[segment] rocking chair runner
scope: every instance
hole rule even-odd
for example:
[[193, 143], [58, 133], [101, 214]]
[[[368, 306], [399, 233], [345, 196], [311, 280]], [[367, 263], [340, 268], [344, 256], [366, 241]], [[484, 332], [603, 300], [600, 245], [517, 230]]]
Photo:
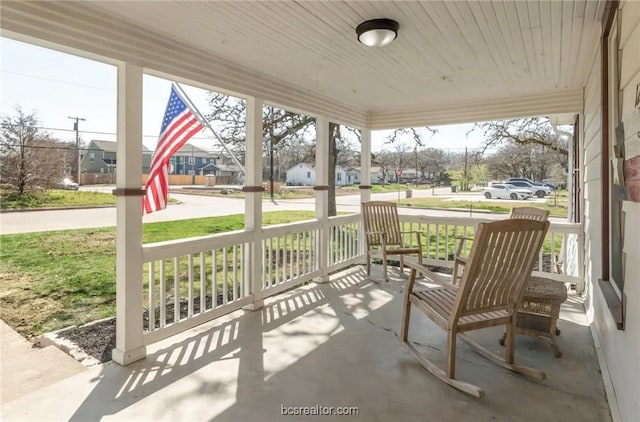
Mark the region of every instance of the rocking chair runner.
[[[366, 244], [366, 256], [367, 274], [370, 275], [371, 269], [371, 261], [372, 257], [381, 255], [383, 267], [384, 280], [388, 282], [387, 261], [387, 256], [400, 255], [400, 267], [404, 269], [404, 255], [417, 255], [417, 259], [418, 263], [422, 264], [422, 247], [420, 233], [416, 231], [403, 232], [401, 229], [396, 204], [392, 202], [382, 201], [371, 201], [362, 203], [362, 212]], [[415, 235], [416, 241], [415, 246], [407, 242], [412, 234]]]
[[[548, 221], [549, 211], [533, 207], [513, 207], [509, 218], [514, 219], [525, 219], [539, 221]], [[452, 283], [456, 284], [463, 274], [457, 274], [463, 269], [467, 259], [467, 257], [462, 254], [463, 249], [467, 241], [471, 241], [474, 239], [467, 237], [457, 237], [459, 241], [454, 256]]]
[[[541, 246], [549, 226], [549, 222], [515, 219], [479, 224], [469, 257], [459, 286], [439, 282], [437, 277], [422, 265], [409, 263], [411, 272], [405, 295], [401, 339], [424, 367], [441, 380], [462, 391], [480, 397], [484, 396], [483, 390], [477, 386], [455, 379], [456, 339], [459, 333], [464, 341], [484, 356], [509, 370], [540, 379], [547, 378], [544, 372], [514, 364], [514, 347], [517, 307], [530, 276], [533, 261]], [[448, 333], [448, 352], [446, 372], [424, 358], [408, 340], [411, 304], [416, 306]], [[507, 334], [504, 360], [461, 334], [463, 332], [505, 324]], [[441, 286], [432, 288], [415, 286], [417, 272]]]

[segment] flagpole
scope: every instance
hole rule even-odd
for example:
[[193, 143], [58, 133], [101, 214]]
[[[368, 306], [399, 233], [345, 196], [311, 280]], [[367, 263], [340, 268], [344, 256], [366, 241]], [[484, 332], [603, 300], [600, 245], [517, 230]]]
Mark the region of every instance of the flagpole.
[[190, 99], [178, 82], [173, 82], [180, 94], [195, 114], [199, 121], [211, 131], [215, 137], [222, 145], [225, 150], [231, 157], [234, 161], [240, 168], [242, 172], [246, 175], [246, 171], [240, 162], [233, 153], [226, 145], [225, 143], [215, 131], [211, 126], [208, 121], [204, 118], [195, 105]]

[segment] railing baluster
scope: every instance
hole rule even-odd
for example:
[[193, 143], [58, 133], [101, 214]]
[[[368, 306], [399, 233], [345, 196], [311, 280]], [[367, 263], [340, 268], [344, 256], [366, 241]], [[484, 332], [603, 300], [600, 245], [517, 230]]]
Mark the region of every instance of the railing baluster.
[[287, 272], [288, 262], [287, 258], [288, 246], [288, 237], [286, 234], [283, 238], [283, 266], [282, 264], [283, 269], [282, 282], [286, 282], [287, 278]]
[[223, 258], [223, 273], [222, 277], [223, 281], [223, 305], [226, 305], [228, 300], [228, 281], [227, 277], [228, 273], [227, 269], [228, 261], [228, 257], [227, 248], [222, 248]]
[[551, 261], [550, 266], [551, 264], [550, 272], [555, 273], [557, 273], [556, 262], [556, 258], [555, 237], [555, 233], [551, 233], [550, 236], [551, 247], [550, 250]]
[[307, 261], [306, 250], [307, 250], [306, 245], [307, 244], [306, 235], [307, 231], [303, 232], [303, 252], [302, 269], [302, 273], [305, 274], [306, 272], [306, 259]]
[[159, 319], [160, 317], [159, 325], [160, 329], [166, 325], [166, 288], [165, 261], [164, 259], [160, 261], [160, 271], [159, 278], [160, 276], [159, 295]]
[[450, 227], [447, 223], [447, 225], [445, 225], [445, 245], [444, 256], [444, 260], [448, 261], [449, 253], [449, 233]]
[[180, 320], [180, 302], [179, 279], [179, 257], [175, 257], [174, 260], [174, 324]]
[[296, 270], [296, 277], [299, 277], [300, 273], [301, 263], [301, 258], [300, 260], [301, 255], [300, 244], [300, 233], [296, 231], [296, 266], [295, 264]]
[[216, 249], [214, 249], [210, 252], [212, 252], [212, 302], [212, 308], [216, 309], [218, 305], [217, 302], [218, 291], [217, 280], [218, 280], [217, 273], [218, 273], [217, 268], [217, 256]]
[[295, 245], [294, 241], [293, 234], [289, 236], [290, 242], [290, 244], [287, 249], [289, 250], [289, 276], [290, 278], [294, 278], [294, 270], [293, 266], [294, 258], [294, 245]]
[[237, 245], [234, 245], [233, 248], [233, 279], [232, 283], [233, 289], [233, 299], [235, 302], [238, 298], [238, 288], [237, 284], [238, 276], [238, 272], [237, 251]]
[[435, 230], [436, 232], [436, 250], [435, 257], [436, 259], [440, 259], [440, 228], [441, 228], [440, 224], [436, 224]]
[[267, 281], [266, 279], [267, 286], [265, 287], [269, 287], [272, 285], [273, 277], [272, 269], [273, 267], [273, 238], [269, 238], [269, 248], [268, 246], [269, 253], [268, 268], [268, 272]]
[[279, 236], [275, 238], [276, 244], [275, 256], [276, 255], [275, 263], [274, 284], [279, 284], [279, 278], [281, 263], [280, 264], [281, 259], [280, 257], [281, 255], [280, 238]]
[[241, 246], [240, 261], [240, 280], [244, 280], [240, 285], [240, 297], [243, 298], [246, 296], [246, 286], [244, 281], [245, 279], [246, 281], [245, 272], [244, 258], [248, 255], [246, 254], [247, 246], [244, 242]]
[[193, 255], [189, 253], [188, 258], [188, 310], [187, 317], [189, 318], [193, 316], [193, 312], [194, 308], [193, 304], [194, 300], [193, 293], [193, 284], [194, 280], [193, 273]]
[[199, 255], [200, 257], [200, 313], [203, 313], [206, 309], [206, 291], [207, 293], [206, 284], [205, 260], [205, 253], [201, 251]]
[[148, 283], [148, 302], [149, 300], [148, 309], [148, 331], [152, 331], [155, 327], [155, 299], [154, 295], [155, 287], [155, 274], [154, 261], [150, 261], [148, 266], [149, 270]]

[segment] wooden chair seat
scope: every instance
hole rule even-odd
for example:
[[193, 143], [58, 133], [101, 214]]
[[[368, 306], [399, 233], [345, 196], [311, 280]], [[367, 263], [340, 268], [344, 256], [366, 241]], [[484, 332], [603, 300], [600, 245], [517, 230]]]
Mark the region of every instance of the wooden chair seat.
[[[411, 297], [411, 301], [428, 315], [437, 324], [443, 329], [447, 329], [447, 325], [451, 318], [453, 311], [458, 290], [453, 288], [442, 287], [418, 291], [414, 291]], [[464, 332], [469, 327], [473, 327], [479, 323], [487, 322], [487, 326], [503, 325], [508, 322], [509, 314], [505, 309], [498, 311], [491, 311], [461, 317], [458, 322], [458, 332]]]

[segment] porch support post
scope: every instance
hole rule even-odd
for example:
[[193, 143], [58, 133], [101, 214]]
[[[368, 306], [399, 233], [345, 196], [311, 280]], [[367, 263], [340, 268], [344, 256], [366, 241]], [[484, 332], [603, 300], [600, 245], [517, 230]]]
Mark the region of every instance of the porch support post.
[[[361, 176], [360, 187], [361, 203], [366, 202], [371, 200], [371, 130], [367, 128], [363, 128], [361, 131]], [[359, 232], [359, 254], [361, 254], [363, 258], [363, 263], [366, 258], [364, 254], [364, 247], [366, 240], [364, 234], [364, 228], [361, 224]], [[362, 205], [360, 208], [360, 213], [362, 213]]]
[[329, 168], [329, 122], [327, 118], [319, 115], [316, 119], [316, 184], [314, 188], [315, 192], [316, 215], [319, 225], [319, 235], [316, 241], [316, 260], [321, 273], [316, 282], [328, 282], [329, 248], [328, 202]]
[[262, 283], [262, 266], [263, 258], [261, 233], [262, 221], [262, 202], [263, 192], [262, 188], [263, 154], [262, 144], [263, 128], [263, 99], [250, 97], [246, 101], [246, 122], [245, 189], [245, 231], [253, 232], [253, 239], [248, 251], [245, 251], [244, 260], [244, 267], [245, 287], [254, 298], [253, 303], [244, 307], [244, 309], [253, 311], [264, 307], [264, 299], [255, 299], [261, 295]]
[[366, 202], [371, 200], [371, 130], [367, 128], [361, 130], [361, 175], [360, 188], [361, 202]]
[[122, 62], [118, 67], [117, 98], [117, 158], [116, 187], [114, 191], [117, 206], [116, 249], [116, 347], [112, 353], [113, 360], [120, 365], [126, 365], [146, 357], [146, 351], [143, 338], [143, 278], [142, 247], [142, 209], [141, 200], [143, 193], [142, 186], [142, 67]]

